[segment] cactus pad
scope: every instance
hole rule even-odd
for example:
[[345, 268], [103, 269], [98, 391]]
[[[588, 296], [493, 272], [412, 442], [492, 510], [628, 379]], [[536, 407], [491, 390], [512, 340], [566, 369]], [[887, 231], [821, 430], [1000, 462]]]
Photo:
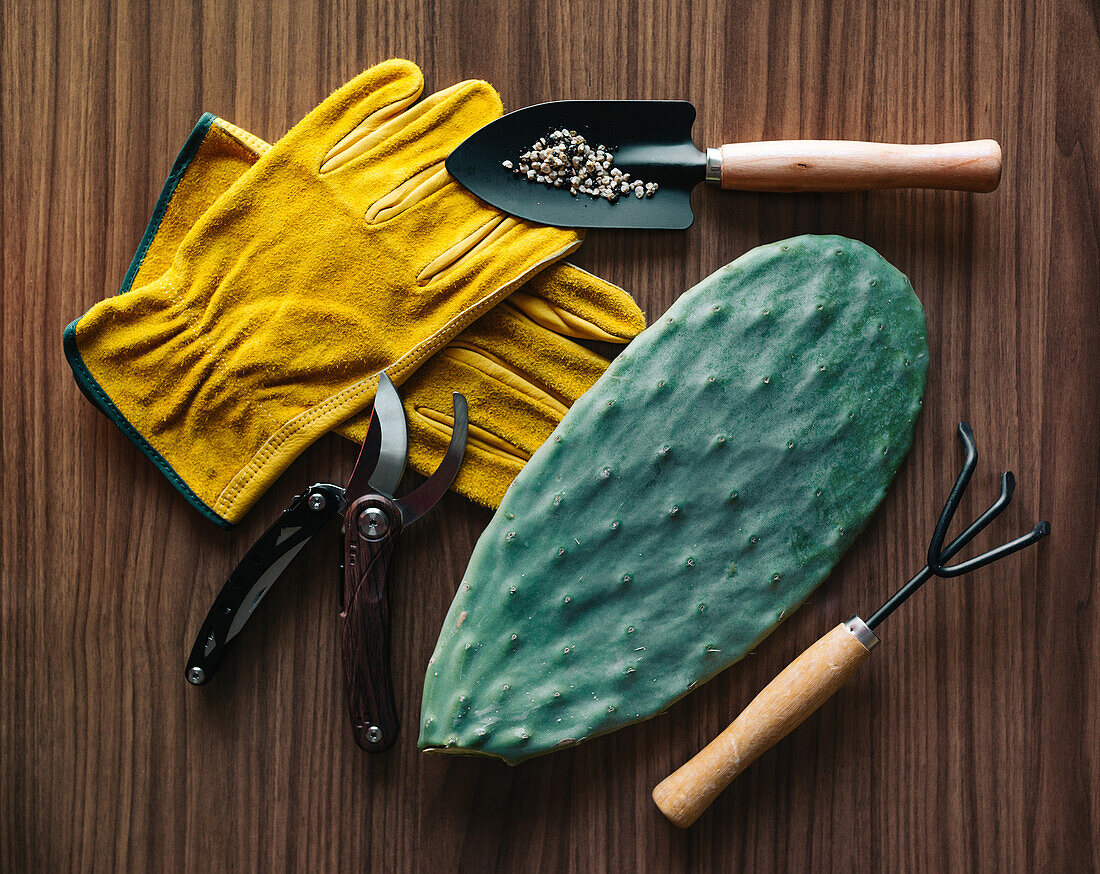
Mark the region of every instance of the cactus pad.
[[515, 480], [476, 547], [425, 675], [420, 748], [492, 755], [513, 763], [651, 717], [749, 652], [825, 578], [878, 505], [909, 446], [921, 402], [928, 359], [923, 311], [907, 278], [866, 245], [842, 237], [804, 236], [752, 250], [692, 288], [618, 357], [590, 391], [580, 398]]

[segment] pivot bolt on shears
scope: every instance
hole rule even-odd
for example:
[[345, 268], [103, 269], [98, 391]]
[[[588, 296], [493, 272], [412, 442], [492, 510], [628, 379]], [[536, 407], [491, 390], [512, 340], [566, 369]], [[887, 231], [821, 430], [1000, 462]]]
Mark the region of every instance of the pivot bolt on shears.
[[465, 454], [469, 415], [465, 396], [453, 392], [454, 428], [445, 456], [432, 476], [403, 498], [393, 497], [404, 471], [407, 455], [406, 419], [398, 392], [386, 373], [381, 372], [368, 430], [346, 487], [318, 482], [295, 497], [276, 522], [257, 540], [231, 574], [207, 614], [187, 662], [186, 679], [195, 686], [207, 684], [217, 670], [231, 641], [240, 631], [275, 581], [309, 540], [335, 516], [342, 516], [344, 538], [339, 629], [342, 664], [349, 711], [357, 744], [366, 751], [381, 752], [394, 744], [399, 728], [389, 658], [389, 610], [386, 574], [398, 533], [432, 508], [452, 484]]
[[732, 723], [703, 750], [656, 786], [651, 795], [659, 808], [676, 826], [688, 827], [734, 779], [768, 749], [792, 731], [823, 704], [854, 674], [880, 640], [873, 630], [931, 577], [952, 578], [976, 570], [1033, 544], [1050, 533], [1050, 522], [1040, 520], [1031, 531], [973, 558], [951, 565], [946, 564], [1008, 506], [1015, 488], [1015, 477], [1009, 470], [1002, 474], [1000, 496], [973, 522], [945, 547], [946, 534], [977, 464], [977, 451], [972, 428], [961, 421], [957, 429], [965, 454], [964, 463], [937, 522], [927, 553], [927, 564], [865, 622], [858, 615], [837, 626], [802, 653], [762, 690]]

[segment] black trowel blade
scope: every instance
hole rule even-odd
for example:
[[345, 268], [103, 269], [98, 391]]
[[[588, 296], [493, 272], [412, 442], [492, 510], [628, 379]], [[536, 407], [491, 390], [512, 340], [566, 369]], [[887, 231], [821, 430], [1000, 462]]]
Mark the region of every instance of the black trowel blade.
[[[473, 193], [494, 207], [526, 220], [560, 227], [678, 229], [689, 227], [694, 219], [690, 204], [691, 189], [704, 179], [706, 157], [691, 140], [691, 130], [696, 114], [694, 106], [686, 101], [642, 100], [567, 100], [538, 104], [509, 113], [476, 132], [451, 153], [445, 164], [450, 174]], [[567, 187], [555, 189], [513, 174], [501, 164], [507, 160], [518, 165], [518, 157], [548, 133], [565, 128], [583, 136], [591, 146], [603, 145], [614, 149], [614, 166], [636, 179], [659, 184], [654, 197], [621, 196], [614, 203], [584, 194], [571, 195]]]

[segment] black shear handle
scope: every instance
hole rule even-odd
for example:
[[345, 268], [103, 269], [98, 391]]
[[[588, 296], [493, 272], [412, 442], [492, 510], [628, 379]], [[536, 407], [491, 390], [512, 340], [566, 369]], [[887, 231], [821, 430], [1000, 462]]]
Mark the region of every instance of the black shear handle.
[[396, 538], [402, 527], [400, 509], [388, 498], [379, 494], [368, 494], [356, 500], [348, 509], [345, 519], [345, 540], [339, 636], [348, 707], [357, 744], [366, 751], [376, 753], [387, 749], [395, 742], [399, 728], [389, 657], [390, 637], [388, 592], [386, 582], [388, 566]]
[[226, 581], [210, 609], [196, 638], [186, 666], [186, 679], [193, 685], [203, 685], [213, 677], [221, 663], [229, 643], [237, 634], [282, 572], [313, 535], [341, 510], [344, 492], [339, 486], [317, 482], [300, 495], [296, 495], [290, 505], [249, 550]]

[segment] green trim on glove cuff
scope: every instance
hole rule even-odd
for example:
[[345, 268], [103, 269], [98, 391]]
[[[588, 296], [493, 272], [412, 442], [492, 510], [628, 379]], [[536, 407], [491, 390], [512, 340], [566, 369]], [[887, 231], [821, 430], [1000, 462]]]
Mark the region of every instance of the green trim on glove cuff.
[[63, 345], [66, 358], [73, 372], [74, 378], [82, 393], [124, 433], [156, 466], [195, 509], [222, 528], [229, 529], [234, 524], [220, 516], [199, 498], [159, 452], [147, 441], [118, 408], [88, 370], [78, 350], [76, 340], [76, 329], [80, 317], [68, 325], [63, 334]]
[[216, 118], [214, 114], [207, 112], [202, 115], [177, 156], [155, 204], [151, 217], [122, 283], [119, 294], [124, 294], [129, 291], [158, 232], [171, 201], [182, 178], [190, 166]]
[[[76, 330], [82, 316], [71, 322], [63, 332], [63, 349], [77, 384], [84, 395], [105, 415], [145, 454], [192, 506], [204, 516], [224, 528], [232, 528], [232, 523], [219, 515], [196, 495], [162, 455], [147, 441], [119, 409], [89, 371], [79, 351], [76, 340]], [[177, 156], [155, 204], [152, 215], [118, 293], [123, 294], [129, 291], [150, 247], [154, 240], [179, 184], [198, 152], [216, 117], [210, 113], [204, 113]]]

